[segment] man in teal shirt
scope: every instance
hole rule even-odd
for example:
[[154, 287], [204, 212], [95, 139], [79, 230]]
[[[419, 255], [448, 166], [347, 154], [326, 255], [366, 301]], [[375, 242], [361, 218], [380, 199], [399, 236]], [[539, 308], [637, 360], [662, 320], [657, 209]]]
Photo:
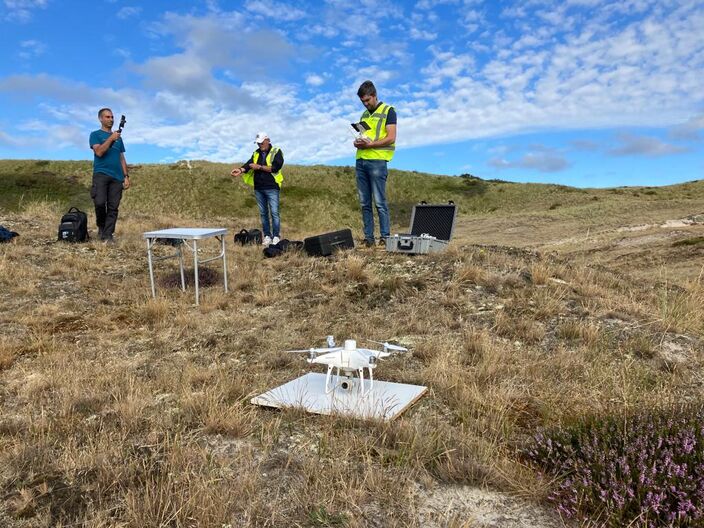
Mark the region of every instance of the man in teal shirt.
[[99, 232], [99, 238], [106, 243], [112, 243], [123, 189], [128, 189], [130, 185], [128, 170], [124, 154], [125, 150], [120, 131], [112, 131], [114, 120], [113, 112], [108, 108], [102, 108], [97, 114], [102, 127], [90, 134], [89, 145], [94, 154], [93, 178], [91, 196], [95, 204], [96, 220]]

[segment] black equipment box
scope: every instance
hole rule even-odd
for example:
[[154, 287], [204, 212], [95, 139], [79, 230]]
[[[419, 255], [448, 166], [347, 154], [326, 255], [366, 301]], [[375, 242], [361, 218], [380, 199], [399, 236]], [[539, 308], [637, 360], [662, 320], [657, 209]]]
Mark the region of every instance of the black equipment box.
[[424, 202], [414, 206], [411, 218], [410, 233], [404, 234], [396, 234], [388, 238], [386, 242], [386, 250], [390, 252], [397, 252], [415, 254], [423, 254], [442, 251], [446, 248], [453, 233], [457, 211], [455, 203], [451, 201], [446, 204], [428, 204]]
[[304, 249], [307, 254], [313, 256], [329, 256], [335, 251], [341, 249], [350, 249], [354, 248], [354, 243], [351, 228], [337, 231], [306, 238], [304, 240]]

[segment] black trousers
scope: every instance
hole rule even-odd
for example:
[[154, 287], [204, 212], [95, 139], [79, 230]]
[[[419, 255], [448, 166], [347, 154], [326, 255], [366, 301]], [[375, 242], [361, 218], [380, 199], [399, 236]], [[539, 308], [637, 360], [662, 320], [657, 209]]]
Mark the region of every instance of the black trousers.
[[115, 228], [118, 216], [118, 212], [123, 190], [123, 182], [117, 180], [105, 174], [97, 173], [93, 175], [91, 195], [95, 205], [96, 221], [99, 231], [100, 238], [104, 240], [112, 238]]

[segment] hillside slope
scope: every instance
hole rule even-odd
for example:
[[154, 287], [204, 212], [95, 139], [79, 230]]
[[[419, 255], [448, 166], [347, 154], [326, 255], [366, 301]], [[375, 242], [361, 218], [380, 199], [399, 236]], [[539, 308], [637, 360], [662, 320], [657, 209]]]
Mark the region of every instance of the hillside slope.
[[[558, 185], [518, 184], [469, 178], [435, 176], [391, 169], [388, 187], [393, 232], [407, 232], [413, 205], [418, 202], [441, 203], [452, 200], [458, 205], [459, 215], [455, 236], [457, 240], [481, 244], [532, 247], [639, 273], [644, 277], [662, 275], [676, 281], [696, 278], [701, 268], [704, 203], [704, 180], [666, 187], [642, 187], [603, 189], [579, 189]], [[259, 223], [256, 205], [250, 188], [229, 176], [230, 165], [196, 161], [170, 164], [133, 166], [131, 170], [134, 189], [124, 195], [121, 214], [156, 219], [154, 227], [166, 225], [163, 217], [188, 219], [204, 225], [216, 219], [231, 228], [253, 227]], [[299, 238], [324, 231], [348, 227], [361, 232], [361, 220], [352, 167], [287, 166], [282, 198], [282, 220], [285, 238]], [[64, 162], [0, 160], [0, 180], [4, 184], [0, 197], [0, 211], [20, 211], [38, 200], [50, 201], [62, 209], [74, 204], [91, 211], [89, 192], [92, 167], [89, 161]]]

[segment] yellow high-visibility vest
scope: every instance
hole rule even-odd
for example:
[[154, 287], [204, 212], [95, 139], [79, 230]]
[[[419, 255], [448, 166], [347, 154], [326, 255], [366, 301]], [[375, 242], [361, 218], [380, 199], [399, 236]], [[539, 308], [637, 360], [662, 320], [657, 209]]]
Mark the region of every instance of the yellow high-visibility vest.
[[[272, 145], [266, 157], [265, 164], [267, 166], [272, 166], [272, 161], [280, 149]], [[250, 169], [241, 176], [244, 183], [253, 187], [254, 185], [254, 171]], [[283, 172], [281, 171], [272, 174], [277, 185], [280, 189], [283, 179]], [[258, 164], [259, 156], [259, 150], [255, 150], [252, 156], [253, 163]]]
[[[368, 137], [373, 141], [385, 138], [387, 136], [386, 123], [389, 110], [392, 106], [381, 103], [372, 114], [367, 110], [363, 113], [360, 121], [366, 123], [370, 128], [363, 133]], [[370, 149], [357, 149], [356, 159], [379, 159], [389, 161], [392, 159], [395, 151], [395, 142], [387, 146]]]

